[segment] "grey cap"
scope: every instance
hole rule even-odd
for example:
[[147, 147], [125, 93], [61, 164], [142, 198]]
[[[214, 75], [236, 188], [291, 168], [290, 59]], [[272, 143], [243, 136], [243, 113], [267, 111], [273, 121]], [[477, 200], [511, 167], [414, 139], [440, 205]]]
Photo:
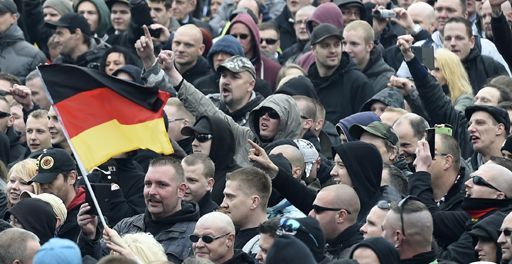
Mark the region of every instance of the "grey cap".
[[231, 57], [226, 60], [218, 67], [217, 72], [221, 73], [224, 69], [226, 69], [232, 72], [240, 73], [241, 72], [246, 71], [250, 73], [255, 80], [256, 78], [256, 72], [254, 67], [250, 60], [244, 57], [237, 55]]
[[18, 13], [17, 7], [13, 0], [0, 0], [0, 14], [12, 13], [14, 14]]
[[339, 39], [340, 41], [343, 38], [341, 33], [339, 29], [332, 25], [327, 23], [323, 23], [314, 28], [313, 32], [312, 32], [310, 37], [311, 45], [317, 44], [318, 43], [329, 37], [335, 37]]

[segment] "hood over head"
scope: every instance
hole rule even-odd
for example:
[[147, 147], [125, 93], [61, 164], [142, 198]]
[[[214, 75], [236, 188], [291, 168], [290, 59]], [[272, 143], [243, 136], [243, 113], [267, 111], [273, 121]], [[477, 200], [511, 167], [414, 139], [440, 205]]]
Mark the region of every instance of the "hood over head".
[[[253, 51], [257, 62], [258, 61], [259, 61], [261, 57], [260, 50], [260, 40], [259, 29], [258, 27], [252, 18], [248, 13], [241, 13], [235, 17], [231, 22], [230, 26], [226, 32], [230, 32], [231, 28], [234, 24], [241, 23], [248, 27], [252, 37], [252, 43]], [[254, 65], [254, 58], [250, 58]]]
[[343, 133], [346, 137], [349, 142], [351, 141], [355, 141], [357, 139], [352, 138], [352, 137], [349, 132], [349, 128], [353, 125], [357, 124], [365, 126], [375, 121], [381, 121], [379, 117], [375, 113], [367, 111], [368, 112], [359, 112], [351, 115], [340, 120], [336, 126], [336, 129], [338, 133], [339, 134]]
[[250, 128], [253, 132], [259, 143], [266, 142], [259, 137], [259, 116], [257, 115], [262, 107], [266, 107], [274, 109], [279, 115], [280, 119], [278, 131], [272, 141], [279, 139], [295, 139], [299, 137], [301, 128], [300, 112], [294, 100], [291, 96], [283, 94], [273, 94], [262, 101], [258, 106], [253, 109], [249, 115], [249, 119], [248, 123]]
[[74, 6], [75, 12], [78, 12], [78, 7], [81, 3], [86, 1], [90, 2], [96, 6], [98, 12], [99, 22], [98, 20], [98, 25], [94, 33], [95, 33], [100, 37], [104, 36], [109, 28], [111, 27], [110, 16], [110, 12], [108, 7], [105, 2], [106, 1], [98, 0], [79, 0]]
[[402, 94], [397, 88], [391, 87], [387, 87], [376, 94], [362, 105], [361, 111], [371, 111], [371, 106], [376, 102], [381, 102], [387, 106], [393, 107], [396, 108], [404, 108], [404, 98]]
[[319, 25], [323, 23], [327, 23], [333, 25], [342, 31], [343, 27], [344, 29], [343, 15], [341, 11], [336, 4], [331, 2], [327, 2], [318, 6], [306, 23], [307, 29], [310, 34], [312, 33], [314, 27], [313, 24]]
[[350, 258], [352, 258], [354, 253], [356, 249], [363, 247], [369, 248], [376, 254], [378, 258], [380, 263], [393, 264], [400, 264], [400, 257], [398, 252], [396, 248], [390, 243], [382, 237], [371, 237], [373, 238], [368, 238], [362, 241], [353, 248], [350, 254]]
[[316, 100], [319, 100], [318, 96], [313, 85], [313, 84], [309, 78], [305, 76], [300, 75], [290, 79], [283, 84], [275, 93], [280, 93], [290, 95], [290, 96], [299, 95], [307, 96]]

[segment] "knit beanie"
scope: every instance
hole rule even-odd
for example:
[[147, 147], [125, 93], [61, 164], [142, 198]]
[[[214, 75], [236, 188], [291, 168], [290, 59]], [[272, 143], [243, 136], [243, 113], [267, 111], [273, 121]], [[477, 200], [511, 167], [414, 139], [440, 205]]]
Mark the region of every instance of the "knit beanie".
[[70, 1], [68, 0], [46, 0], [43, 5], [43, 9], [44, 8], [48, 7], [56, 10], [61, 16], [68, 13], [73, 12], [73, 9]]
[[207, 57], [209, 63], [211, 68], [213, 69], [213, 56], [218, 53], [222, 52], [233, 55], [245, 56], [244, 51], [241, 45], [237, 39], [230, 35], [225, 35], [217, 40], [213, 45], [210, 50]]

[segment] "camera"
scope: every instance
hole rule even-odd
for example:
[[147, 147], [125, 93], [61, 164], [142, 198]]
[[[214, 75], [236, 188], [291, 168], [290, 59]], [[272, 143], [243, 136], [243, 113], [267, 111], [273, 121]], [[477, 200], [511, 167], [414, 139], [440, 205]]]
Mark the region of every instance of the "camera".
[[396, 14], [393, 10], [383, 9], [377, 9], [373, 11], [373, 16], [378, 19], [385, 19], [392, 18], [396, 18]]

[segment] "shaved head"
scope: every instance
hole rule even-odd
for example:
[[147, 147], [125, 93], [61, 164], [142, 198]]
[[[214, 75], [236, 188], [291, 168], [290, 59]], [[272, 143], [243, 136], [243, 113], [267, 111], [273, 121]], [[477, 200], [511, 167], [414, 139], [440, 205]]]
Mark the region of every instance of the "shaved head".
[[360, 201], [358, 196], [354, 189], [348, 185], [344, 184], [337, 184], [325, 187], [319, 192], [322, 192], [329, 196], [330, 196], [332, 203], [332, 207], [339, 208], [345, 208], [351, 212], [350, 217], [355, 222], [359, 213], [360, 209]]
[[268, 154], [281, 154], [289, 161], [293, 168], [300, 168], [300, 174], [304, 171], [305, 165], [304, 157], [303, 156], [299, 149], [291, 145], [281, 145], [276, 147]]
[[499, 186], [500, 190], [504, 192], [507, 197], [512, 197], [512, 172], [504, 167], [493, 162], [489, 161], [478, 168], [479, 173], [488, 173], [489, 176], [488, 181], [495, 186]]
[[197, 221], [196, 226], [207, 226], [213, 229], [219, 230], [223, 233], [230, 233], [234, 234], [235, 232], [235, 227], [230, 217], [223, 213], [217, 212], [212, 212], [204, 215]]

